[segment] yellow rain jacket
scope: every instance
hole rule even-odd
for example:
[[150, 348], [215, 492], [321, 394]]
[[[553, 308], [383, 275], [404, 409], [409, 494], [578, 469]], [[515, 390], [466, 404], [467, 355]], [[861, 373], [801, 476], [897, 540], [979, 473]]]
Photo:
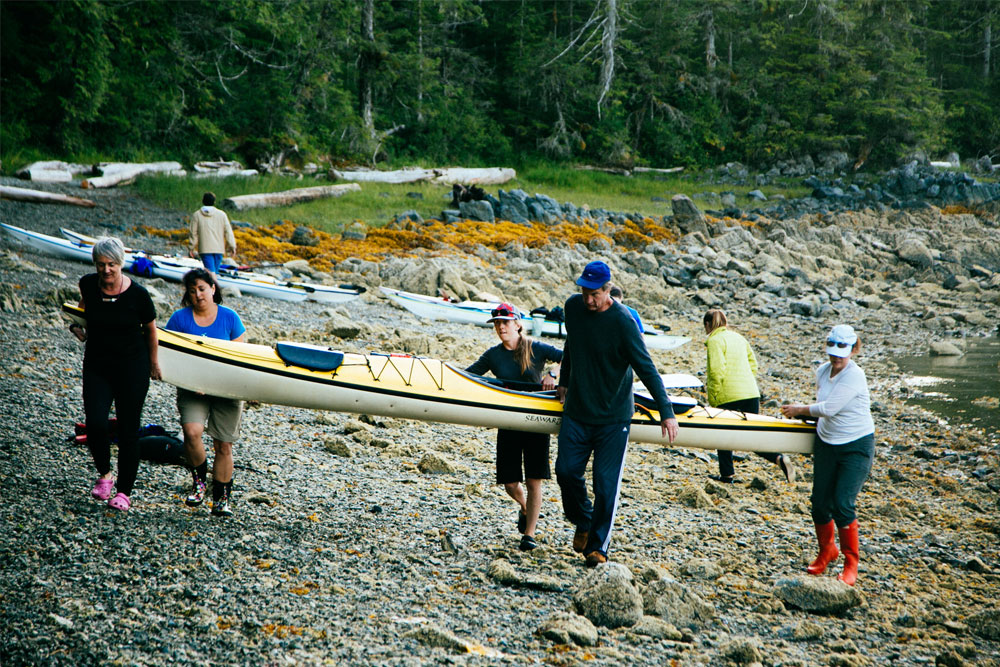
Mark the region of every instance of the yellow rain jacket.
[[755, 378], [758, 366], [754, 353], [744, 337], [721, 326], [712, 331], [706, 339], [707, 355], [707, 378], [706, 385], [708, 401], [711, 406], [717, 406], [734, 401], [759, 397], [760, 393]]

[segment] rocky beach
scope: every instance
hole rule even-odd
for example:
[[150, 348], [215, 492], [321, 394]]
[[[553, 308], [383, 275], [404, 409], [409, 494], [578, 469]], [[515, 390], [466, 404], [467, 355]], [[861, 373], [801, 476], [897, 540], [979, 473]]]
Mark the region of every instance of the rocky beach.
[[[400, 217], [389, 228], [424, 236], [419, 247], [393, 255], [349, 254], [335, 261], [291, 266], [311, 279], [367, 286], [361, 298], [336, 307], [227, 295], [224, 303], [242, 315], [251, 342], [316, 341], [347, 351], [407, 352], [467, 365], [496, 340], [491, 329], [417, 319], [381, 297], [377, 286], [467, 298], [492, 294], [525, 308], [561, 306], [586, 262], [603, 258], [644, 320], [693, 339], [678, 350], [651, 353], [661, 372], [704, 373], [702, 313], [719, 306], [757, 351], [763, 412], [777, 416], [780, 403], [814, 399], [813, 370], [823, 359], [822, 341], [831, 324], [851, 323], [861, 335], [876, 425], [877, 460], [858, 501], [862, 553], [858, 584], [853, 590], [834, 581], [839, 565], [819, 579], [803, 574], [816, 549], [809, 509], [811, 458], [795, 456], [800, 476], [793, 484], [759, 457], [737, 456], [737, 485], [717, 485], [714, 452], [631, 444], [609, 564], [590, 571], [570, 548], [574, 528], [563, 520], [557, 484], [547, 482], [536, 551], [517, 550], [516, 506], [494, 482], [494, 430], [264, 405], [249, 406], [235, 449], [235, 515], [224, 520], [183, 504], [191, 476], [181, 467], [142, 463], [130, 512], [119, 515], [89, 496], [94, 474], [88, 450], [72, 442], [73, 424], [83, 418], [80, 382], [83, 350], [58, 313], [88, 266], [41, 255], [4, 236], [0, 241], [0, 343], [5, 361], [0, 371], [0, 473], [3, 479], [0, 604], [0, 664], [285, 664], [820, 665], [1000, 665], [1000, 435], [941, 418], [906, 403], [915, 391], [891, 359], [902, 354], [960, 354], [969, 339], [995, 335], [1000, 317], [1000, 213], [997, 202], [893, 208], [875, 195], [870, 209], [860, 189], [853, 209], [786, 205], [798, 217], [703, 215], [679, 201], [664, 219], [606, 215], [595, 221], [577, 201], [572, 222], [481, 223], [464, 244], [435, 244], [435, 231], [464, 229]], [[187, 211], [163, 210], [120, 188], [88, 192], [95, 209], [0, 200], [0, 221], [55, 236], [63, 226], [89, 235], [119, 235], [127, 245], [170, 254], [184, 249], [164, 231], [182, 229]], [[142, 420], [178, 430], [173, 386], [152, 383]], [[152, 291], [161, 325], [181, 301], [179, 285], [137, 277]], [[499, 245], [480, 239], [489, 223], [512, 239]], [[78, 196], [79, 188], [50, 184], [44, 189]]]

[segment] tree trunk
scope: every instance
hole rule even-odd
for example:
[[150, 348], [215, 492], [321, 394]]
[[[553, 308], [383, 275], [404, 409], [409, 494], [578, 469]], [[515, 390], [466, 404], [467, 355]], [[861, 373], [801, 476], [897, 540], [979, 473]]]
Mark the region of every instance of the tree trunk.
[[991, 67], [991, 25], [989, 17], [987, 17], [983, 35], [983, 50], [984, 54], [983, 58], [982, 75], [984, 79], [989, 79]]
[[617, 0], [605, 0], [607, 7], [607, 14], [605, 18], [604, 29], [602, 37], [602, 48], [603, 58], [601, 78], [601, 90], [597, 105], [598, 117], [601, 118], [601, 108], [613, 82], [614, 72], [615, 48], [617, 33], [617, 21], [618, 15]]
[[706, 48], [705, 58], [707, 71], [707, 76], [711, 93], [713, 98], [717, 97], [717, 82], [715, 74], [716, 66], [718, 62], [718, 57], [716, 51], [716, 34], [714, 22], [714, 16], [710, 10], [707, 13], [705, 32]]
[[0, 198], [35, 203], [49, 203], [73, 205], [90, 208], [96, 207], [96, 203], [90, 200], [59, 194], [22, 188], [7, 186], [0, 186]]
[[338, 197], [352, 191], [361, 191], [361, 186], [355, 183], [309, 187], [280, 192], [245, 195], [226, 198], [223, 202], [223, 206], [228, 209], [239, 211], [256, 208], [264, 208], [280, 206], [287, 206], [302, 202], [325, 198]]
[[376, 48], [374, 34], [374, 0], [364, 0], [362, 11], [362, 33], [361, 38], [363, 42], [359, 60], [359, 100], [361, 116], [364, 130], [368, 138], [374, 142], [375, 136], [373, 113], [373, 92], [372, 75], [374, 67], [374, 52]]

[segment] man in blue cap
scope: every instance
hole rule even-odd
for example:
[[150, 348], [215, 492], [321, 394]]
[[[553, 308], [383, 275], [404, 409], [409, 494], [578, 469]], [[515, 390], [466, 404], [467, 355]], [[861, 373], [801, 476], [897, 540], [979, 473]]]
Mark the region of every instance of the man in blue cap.
[[[574, 550], [584, 554], [588, 568], [606, 562], [618, 500], [630, 426], [634, 412], [633, 369], [657, 403], [663, 435], [673, 442], [678, 434], [678, 425], [658, 372], [647, 351], [643, 337], [627, 309], [610, 297], [610, 268], [603, 261], [592, 261], [576, 281], [581, 291], [567, 299], [564, 309], [567, 334], [557, 394], [564, 407], [558, 442], [556, 472], [566, 516], [576, 527], [573, 543]], [[593, 503], [588, 499], [584, 472], [593, 454]]]

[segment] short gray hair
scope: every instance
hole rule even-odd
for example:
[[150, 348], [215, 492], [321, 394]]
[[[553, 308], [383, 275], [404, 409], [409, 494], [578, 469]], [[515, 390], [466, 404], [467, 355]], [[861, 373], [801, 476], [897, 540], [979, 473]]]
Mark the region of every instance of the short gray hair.
[[123, 266], [125, 259], [125, 252], [124, 247], [121, 241], [114, 237], [102, 237], [95, 242], [92, 252], [92, 259], [96, 263], [99, 257], [109, 259], [118, 264]]

